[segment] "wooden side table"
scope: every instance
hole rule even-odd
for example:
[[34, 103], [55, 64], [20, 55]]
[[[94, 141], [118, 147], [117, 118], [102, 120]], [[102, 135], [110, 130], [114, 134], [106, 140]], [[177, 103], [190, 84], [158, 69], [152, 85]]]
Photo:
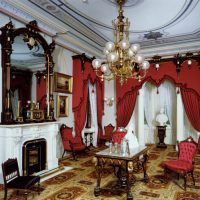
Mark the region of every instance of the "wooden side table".
[[[130, 149], [130, 154], [128, 154], [124, 155], [119, 152], [113, 152], [108, 148], [97, 153], [96, 153], [94, 158], [93, 159], [95, 166], [97, 174], [97, 183], [95, 188], [94, 189], [94, 193], [95, 197], [101, 195], [101, 191], [106, 190], [110, 191], [113, 194], [117, 194], [122, 192], [126, 192], [126, 200], [134, 200], [133, 195], [131, 191], [132, 186], [132, 184], [133, 186], [135, 181], [141, 181], [141, 180], [148, 184], [149, 180], [149, 177], [146, 170], [147, 168], [148, 152], [149, 148], [145, 146], [140, 146]], [[108, 187], [104, 186], [103, 189], [100, 185], [102, 176], [105, 171], [102, 169], [105, 169], [106, 165], [109, 166], [115, 166], [113, 169], [113, 173], [117, 176], [118, 180], [116, 182], [112, 187]], [[142, 166], [143, 174], [145, 175], [141, 178], [138, 178], [132, 182], [131, 178], [133, 173], [135, 169], [134, 166]], [[117, 166], [118, 170], [117, 175], [114, 169], [116, 168]]]
[[164, 143], [164, 139], [166, 136], [166, 126], [157, 126], [158, 133], [159, 143], [157, 145], [158, 148], [165, 148], [168, 146]]

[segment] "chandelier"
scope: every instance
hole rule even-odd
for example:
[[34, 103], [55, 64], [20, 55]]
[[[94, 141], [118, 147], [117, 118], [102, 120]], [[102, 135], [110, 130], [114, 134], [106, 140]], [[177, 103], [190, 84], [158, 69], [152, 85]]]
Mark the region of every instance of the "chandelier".
[[105, 80], [111, 80], [117, 78], [119, 78], [121, 86], [126, 82], [127, 82], [128, 78], [134, 78], [139, 81], [146, 76], [146, 71], [150, 66], [149, 62], [144, 60], [144, 56], [142, 54], [138, 53], [140, 49], [140, 44], [129, 44], [129, 29], [130, 23], [127, 18], [123, 17], [123, 10], [122, 8], [126, 0], [116, 0], [119, 6], [118, 15], [117, 19], [112, 21], [112, 25], [114, 36], [114, 42], [107, 42], [103, 51], [105, 60], [95, 59], [92, 61], [92, 65], [95, 71], [96, 71], [96, 75], [100, 77], [102, 81]]

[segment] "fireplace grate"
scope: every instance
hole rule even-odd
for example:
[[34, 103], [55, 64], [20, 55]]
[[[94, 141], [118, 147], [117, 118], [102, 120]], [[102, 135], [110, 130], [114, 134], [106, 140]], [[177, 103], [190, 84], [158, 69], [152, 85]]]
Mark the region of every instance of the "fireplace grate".
[[23, 175], [30, 175], [41, 171], [46, 169], [46, 140], [44, 139], [38, 139], [34, 140], [26, 141], [23, 146], [23, 157], [22, 161], [23, 171]]

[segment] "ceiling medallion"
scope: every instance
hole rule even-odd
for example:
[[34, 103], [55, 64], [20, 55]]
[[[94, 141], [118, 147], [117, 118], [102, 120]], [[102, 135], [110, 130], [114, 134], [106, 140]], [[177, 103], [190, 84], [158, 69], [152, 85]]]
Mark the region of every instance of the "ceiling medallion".
[[[125, 0], [124, 8], [125, 7], [130, 7], [135, 6], [140, 3], [144, 1], [145, 0]], [[116, 0], [105, 0], [107, 1], [111, 3], [111, 4], [115, 4], [117, 7], [118, 4]]]
[[150, 31], [149, 33], [145, 34], [144, 33], [144, 38], [148, 39], [152, 39], [157, 40], [157, 39], [162, 37], [164, 35], [162, 33], [158, 32], [154, 32]]

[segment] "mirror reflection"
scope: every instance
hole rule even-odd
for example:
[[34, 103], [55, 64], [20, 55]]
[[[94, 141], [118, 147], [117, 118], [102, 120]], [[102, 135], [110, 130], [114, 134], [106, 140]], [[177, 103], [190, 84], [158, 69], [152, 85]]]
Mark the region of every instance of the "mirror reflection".
[[[42, 46], [33, 38], [27, 39], [26, 35], [20, 35], [15, 37], [12, 47], [11, 62], [11, 75], [10, 79], [11, 99], [11, 103], [13, 115], [15, 121], [20, 114], [19, 112], [23, 111], [22, 115], [24, 119], [28, 113], [26, 112], [27, 108], [31, 103], [38, 108], [40, 108], [40, 100], [37, 95], [37, 90], [38, 78], [37, 74], [42, 74], [45, 70], [45, 63], [44, 50]], [[44, 90], [42, 95], [40, 92], [40, 96], [42, 97], [46, 96], [46, 92]]]
[[29, 122], [55, 121], [54, 114], [53, 83], [53, 71], [54, 63], [51, 55], [55, 47], [55, 42], [48, 44], [44, 37], [41, 34], [36, 21], [32, 21], [24, 27], [15, 29], [11, 21], [7, 24], [0, 28], [1, 32], [0, 39], [1, 39], [2, 55], [2, 106], [2, 117], [2, 123], [5, 124]]

